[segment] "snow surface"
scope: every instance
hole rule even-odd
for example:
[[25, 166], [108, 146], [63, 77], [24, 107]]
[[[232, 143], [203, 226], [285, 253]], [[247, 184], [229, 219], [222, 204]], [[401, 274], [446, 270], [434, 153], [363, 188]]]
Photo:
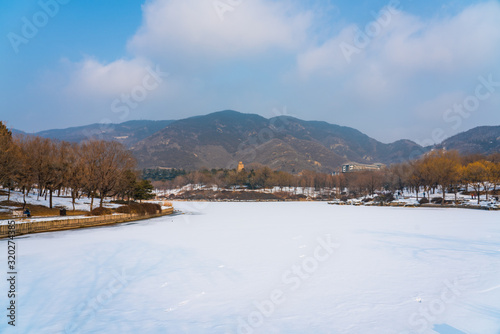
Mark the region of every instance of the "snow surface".
[[[26, 202], [29, 206], [30, 204], [43, 205], [49, 208], [49, 197], [37, 196], [36, 192], [30, 192], [26, 197]], [[69, 210], [73, 209], [71, 197], [67, 196], [63, 196], [59, 197], [54, 195], [53, 198], [53, 207], [63, 207]], [[85, 197], [80, 198], [75, 200], [75, 210], [86, 211], [90, 211], [90, 199]], [[10, 200], [20, 203], [23, 203], [23, 194], [17, 191], [13, 191], [10, 196]], [[113, 203], [109, 203], [109, 199], [104, 199], [104, 206], [110, 208], [115, 208], [121, 206], [121, 205]], [[94, 199], [94, 208], [99, 206], [99, 199]], [[0, 201], [7, 200], [7, 195], [0, 195]]]
[[[500, 213], [491, 211], [456, 209], [332, 206], [323, 202], [239, 203], [174, 202], [174, 207], [186, 213], [115, 226], [31, 235], [17, 238], [18, 286], [18, 317], [15, 330], [8, 325], [4, 314], [0, 323], [0, 333], [335, 333], [379, 333], [383, 334], [440, 333], [499, 334], [500, 327]], [[7, 282], [3, 279], [0, 284], [0, 304], [5, 313]], [[7, 240], [0, 240], [0, 261], [6, 264]]]

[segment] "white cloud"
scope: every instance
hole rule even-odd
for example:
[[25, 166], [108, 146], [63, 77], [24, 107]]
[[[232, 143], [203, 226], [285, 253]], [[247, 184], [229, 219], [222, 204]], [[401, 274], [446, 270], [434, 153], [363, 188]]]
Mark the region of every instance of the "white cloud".
[[[263, 0], [241, 1], [239, 5], [235, 5], [238, 1], [228, 2], [233, 4], [232, 10], [223, 13], [222, 20], [214, 5], [217, 1], [205, 0], [154, 0], [143, 5], [143, 21], [142, 25], [128, 43], [129, 49], [134, 56], [131, 60], [121, 59], [108, 63], [104, 63], [92, 58], [85, 59], [80, 62], [70, 64], [68, 72], [69, 82], [65, 90], [68, 94], [92, 97], [112, 97], [128, 91], [135, 85], [139, 84], [147, 73], [145, 68], [154, 64], [160, 64], [166, 69], [176, 68], [180, 65], [184, 67], [194, 67], [207, 61], [247, 58], [263, 53], [278, 50], [292, 52], [302, 44], [306, 38], [306, 32], [311, 16], [309, 12], [299, 13], [284, 2], [271, 2]], [[180, 82], [193, 81], [188, 78], [179, 78]], [[181, 89], [178, 84], [176, 90]]]
[[[129, 42], [129, 49], [137, 56], [131, 60], [122, 59], [106, 64], [101, 63], [93, 59], [88, 59], [76, 64], [68, 91], [101, 95], [116, 94], [128, 90], [145, 76], [145, 68], [153, 61], [174, 67], [176, 63], [172, 59], [196, 66], [196, 62], [233, 59], [248, 59], [257, 54], [269, 54], [280, 48], [290, 55], [297, 54], [297, 71], [301, 78], [328, 77], [337, 82], [342, 81], [343, 90], [346, 96], [358, 95], [372, 101], [379, 101], [383, 98], [389, 99], [423, 71], [453, 78], [467, 71], [475, 71], [489, 64], [494, 67], [500, 55], [500, 26], [496, 21], [500, 15], [500, 3], [488, 2], [469, 7], [456, 16], [428, 21], [391, 8], [389, 17], [380, 17], [379, 22], [381, 29], [366, 45], [360, 46], [356, 39], [358, 29], [351, 24], [320, 46], [310, 48], [306, 45], [316, 38], [308, 29], [312, 19], [311, 12], [300, 13], [284, 2], [272, 2], [261, 0], [234, 2], [233, 10], [225, 12], [222, 21], [213, 5], [216, 1], [184, 0], [155, 0], [143, 5], [143, 24]], [[347, 56], [341, 45], [350, 45], [357, 51]]]
[[[135, 54], [143, 54], [166, 56], [170, 57], [176, 54], [217, 57], [224, 58], [238, 56], [252, 55], [273, 49], [294, 49], [306, 38], [305, 32], [309, 24], [311, 17], [309, 13], [294, 13], [293, 9], [282, 2], [273, 2], [261, 0], [235, 1], [193, 0], [154, 0], [143, 7], [143, 24], [136, 35], [129, 41], [129, 49]], [[214, 5], [225, 3], [231, 10], [218, 11]]]
[[[414, 71], [427, 70], [444, 73], [467, 69], [475, 69], [482, 63], [490, 63], [497, 60], [500, 52], [500, 3], [492, 1], [469, 7], [456, 16], [428, 22], [410, 16], [406, 14], [397, 19], [391, 27], [391, 35], [387, 40], [383, 56], [392, 64]], [[409, 26], [408, 22], [414, 22]]]
[[[402, 71], [409, 75], [423, 71], [431, 71], [435, 73], [450, 73], [472, 69], [476, 69], [483, 64], [496, 64], [500, 54], [500, 5], [496, 0], [468, 7], [457, 16], [441, 19], [425, 20], [400, 11], [393, 11], [388, 24], [384, 25], [379, 23], [380, 31], [372, 37], [368, 36], [367, 42], [361, 45], [356, 39], [355, 28], [351, 27], [342, 30], [338, 35], [334, 36], [323, 44], [302, 52], [298, 57], [298, 69], [302, 75], [315, 72], [332, 71], [334, 75], [346, 71], [351, 72], [364, 70], [365, 61], [376, 62], [385, 67], [387, 72], [396, 71]], [[366, 27], [361, 27], [356, 30], [366, 31]], [[353, 48], [346, 51], [347, 45]], [[344, 55], [349, 57], [340, 57]]]
[[105, 97], [119, 94], [130, 90], [136, 85], [140, 84], [147, 73], [147, 67], [151, 66], [149, 61], [142, 59], [136, 59], [128, 60], [120, 59], [108, 64], [103, 64], [93, 58], [88, 58], [80, 62], [72, 65], [72, 73], [70, 73], [70, 81], [66, 89], [68, 93], [90, 97], [97, 97], [101, 96]]

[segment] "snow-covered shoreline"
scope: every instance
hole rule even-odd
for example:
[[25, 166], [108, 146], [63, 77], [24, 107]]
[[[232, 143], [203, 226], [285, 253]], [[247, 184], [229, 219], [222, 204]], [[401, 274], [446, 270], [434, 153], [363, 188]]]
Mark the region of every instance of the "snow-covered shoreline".
[[22, 218], [18, 218], [4, 219], [0, 220], [0, 225], [7, 225], [9, 221], [15, 220], [16, 224], [30, 223], [46, 221], [68, 220], [74, 219], [91, 218], [95, 217], [97, 216], [78, 215], [76, 216], [56, 216], [36, 217], [28, 218], [24, 217]]

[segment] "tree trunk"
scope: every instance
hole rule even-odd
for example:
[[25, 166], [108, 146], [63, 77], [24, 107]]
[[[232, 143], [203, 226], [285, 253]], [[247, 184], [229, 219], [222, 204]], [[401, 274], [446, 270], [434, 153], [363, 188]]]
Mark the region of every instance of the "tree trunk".
[[52, 209], [52, 204], [53, 192], [51, 188], [49, 191], [50, 195], [49, 196], [49, 208]]
[[73, 211], [75, 211], [75, 205], [76, 195], [74, 190], [71, 190], [72, 202]]

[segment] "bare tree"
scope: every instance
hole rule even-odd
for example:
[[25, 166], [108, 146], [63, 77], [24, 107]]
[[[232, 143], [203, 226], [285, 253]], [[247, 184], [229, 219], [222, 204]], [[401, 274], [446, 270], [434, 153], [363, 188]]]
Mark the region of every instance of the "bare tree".
[[100, 207], [102, 207], [104, 198], [111, 194], [116, 193], [119, 187], [120, 176], [126, 171], [135, 167], [135, 161], [129, 151], [127, 151], [123, 145], [117, 142], [109, 142], [101, 140], [93, 140], [82, 143], [82, 156], [84, 163], [84, 173], [86, 178], [85, 187], [87, 192], [91, 198], [91, 211], [93, 206], [93, 199], [98, 193], [100, 197]]
[[458, 153], [455, 151], [446, 152], [442, 151], [435, 151], [428, 155], [424, 160], [426, 171], [428, 174], [428, 182], [436, 185], [442, 189], [442, 199], [441, 204], [445, 204], [445, 197], [447, 188], [451, 185], [456, 185], [460, 178], [460, 172], [459, 168], [460, 166]]
[[465, 181], [471, 184], [476, 192], [477, 196], [477, 201], [479, 205], [480, 199], [481, 190], [483, 186], [484, 180], [487, 179], [487, 169], [483, 162], [477, 161], [468, 164], [464, 169], [464, 177]]
[[83, 191], [85, 183], [85, 172], [84, 160], [83, 160], [81, 147], [77, 144], [68, 144], [66, 154], [66, 159], [67, 165], [65, 171], [65, 185], [70, 188], [72, 201], [73, 211], [75, 210], [75, 202], [78, 197], [80, 192]]
[[0, 121], [0, 182], [3, 186], [8, 188], [8, 202], [10, 199], [10, 190], [14, 184], [15, 176], [19, 166], [19, 152], [18, 147], [14, 141], [12, 137], [12, 132]]
[[90, 211], [94, 210], [93, 209], [93, 202], [95, 197], [97, 193], [98, 186], [97, 171], [100, 158], [99, 153], [95, 151], [96, 141], [87, 141], [80, 144], [80, 152], [82, 161], [83, 169], [83, 178], [84, 176], [83, 190], [91, 200], [90, 205]]
[[46, 144], [48, 148], [46, 152], [44, 167], [45, 179], [44, 186], [49, 193], [49, 207], [53, 209], [53, 193], [64, 185], [65, 177], [65, 171], [68, 167], [67, 157], [68, 151], [68, 144], [64, 142], [50, 141]]

